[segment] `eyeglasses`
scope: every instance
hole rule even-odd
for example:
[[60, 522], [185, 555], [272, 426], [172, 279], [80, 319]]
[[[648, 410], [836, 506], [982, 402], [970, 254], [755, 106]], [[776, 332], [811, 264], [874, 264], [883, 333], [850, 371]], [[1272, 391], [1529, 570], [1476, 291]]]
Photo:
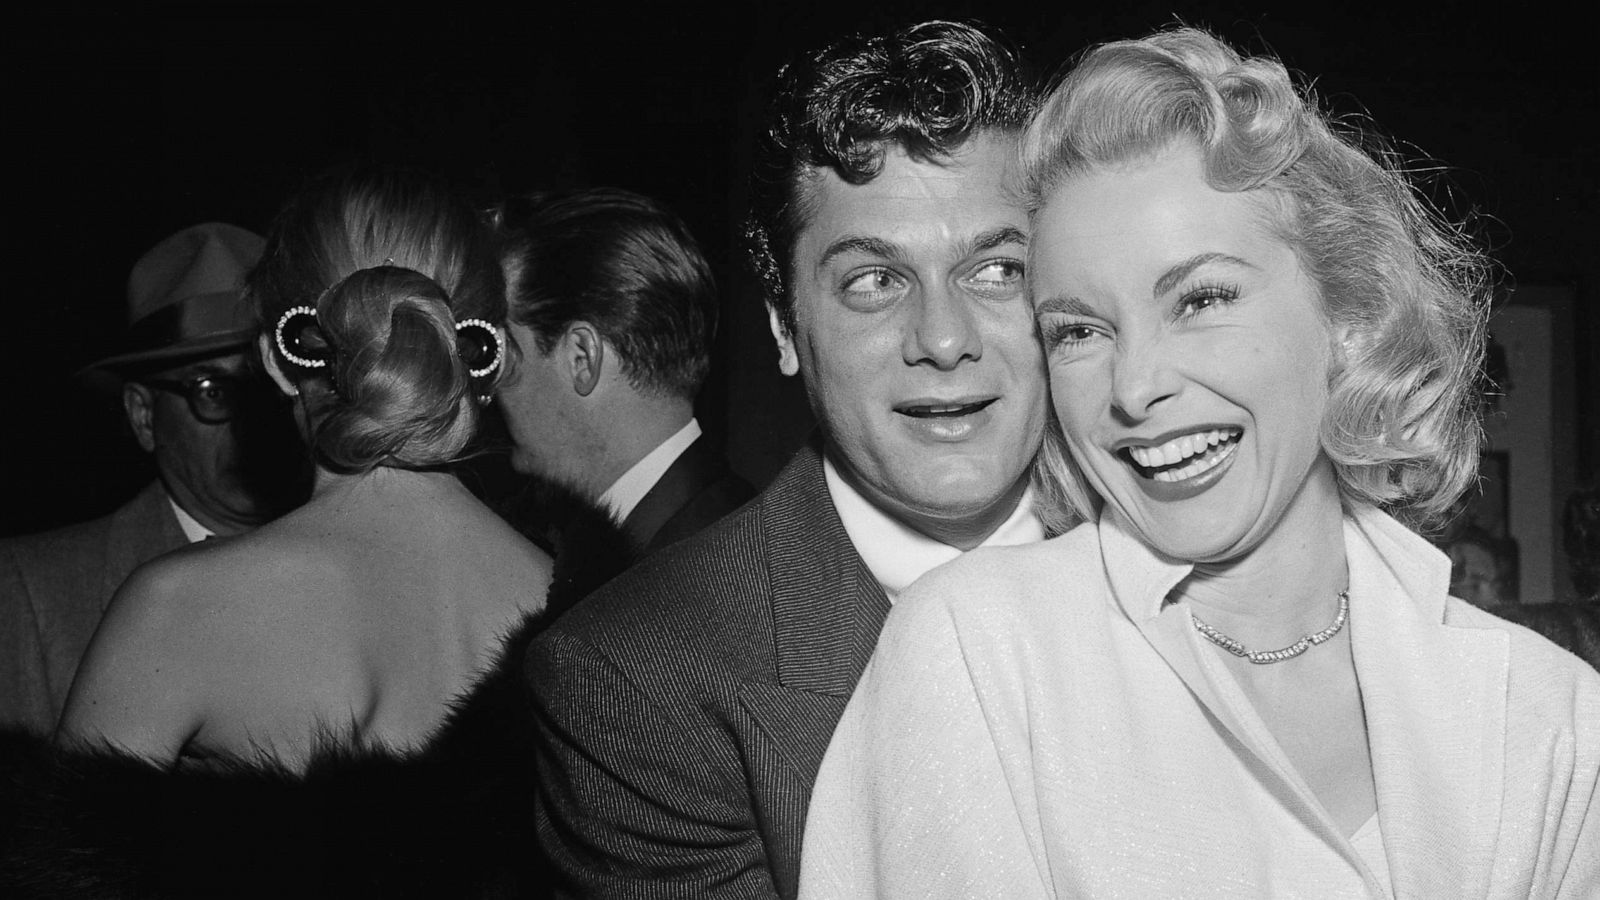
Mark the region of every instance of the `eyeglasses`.
[[237, 376], [222, 374], [202, 374], [179, 380], [167, 380], [155, 379], [141, 381], [147, 386], [180, 394], [184, 396], [193, 415], [202, 422], [210, 424], [221, 424], [230, 421], [234, 416], [246, 391], [245, 381]]

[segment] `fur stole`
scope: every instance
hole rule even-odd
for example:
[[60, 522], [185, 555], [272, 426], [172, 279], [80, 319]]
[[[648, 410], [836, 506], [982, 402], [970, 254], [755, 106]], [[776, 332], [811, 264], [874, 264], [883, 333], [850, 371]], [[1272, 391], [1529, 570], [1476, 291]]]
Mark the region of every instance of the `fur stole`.
[[546, 870], [535, 831], [537, 729], [521, 664], [529, 642], [555, 616], [633, 562], [635, 554], [608, 516], [577, 503], [568, 531], [584, 535], [583, 542], [562, 548], [546, 612], [530, 616], [508, 637], [493, 669], [457, 703], [428, 745], [407, 754], [329, 743], [303, 772], [290, 772], [272, 761], [233, 759], [213, 765], [165, 769], [115, 751], [62, 750], [24, 731], [0, 731], [0, 897], [126, 898], [253, 897], [534, 897], [546, 895]]

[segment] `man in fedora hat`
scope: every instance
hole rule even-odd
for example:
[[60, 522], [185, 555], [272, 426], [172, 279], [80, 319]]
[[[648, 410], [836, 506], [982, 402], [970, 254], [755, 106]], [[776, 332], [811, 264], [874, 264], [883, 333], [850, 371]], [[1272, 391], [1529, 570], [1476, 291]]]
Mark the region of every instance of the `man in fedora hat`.
[[197, 540], [240, 533], [266, 520], [297, 496], [290, 480], [254, 478], [243, 449], [250, 442], [278, 443], [289, 426], [287, 420], [264, 424], [246, 355], [256, 330], [252, 314], [240, 296], [245, 273], [260, 257], [264, 243], [260, 236], [231, 224], [207, 223], [187, 228], [161, 242], [136, 262], [128, 281], [128, 326], [118, 352], [79, 373], [89, 386], [119, 391], [137, 444], [153, 458], [159, 477], [125, 505], [104, 518], [39, 534], [0, 541], [0, 722], [45, 732], [54, 728], [77, 665], [114, 591], [133, 570], [148, 560]]

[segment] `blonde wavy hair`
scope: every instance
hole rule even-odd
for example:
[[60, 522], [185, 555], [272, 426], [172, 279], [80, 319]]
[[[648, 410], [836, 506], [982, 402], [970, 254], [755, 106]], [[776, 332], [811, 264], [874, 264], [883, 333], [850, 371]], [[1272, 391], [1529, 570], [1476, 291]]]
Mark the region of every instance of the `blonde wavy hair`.
[[[1026, 131], [1021, 144], [1023, 187], [1035, 212], [1059, 184], [1086, 170], [1146, 157], [1178, 142], [1199, 147], [1208, 184], [1220, 192], [1270, 191], [1279, 235], [1318, 285], [1326, 319], [1347, 330], [1349, 341], [1335, 349], [1328, 409], [1321, 427], [1322, 448], [1334, 465], [1345, 502], [1374, 504], [1421, 531], [1447, 519], [1457, 498], [1475, 482], [1481, 437], [1482, 366], [1493, 268], [1459, 225], [1449, 222], [1421, 195], [1397, 155], [1377, 145], [1373, 137], [1324, 113], [1275, 58], [1243, 56], [1207, 31], [1184, 27], [1092, 48], [1053, 89]], [[1047, 523], [1058, 530], [1075, 517], [1092, 517], [1099, 502], [1070, 456], [1053, 413], [1033, 478]]]
[[[290, 199], [272, 223], [262, 259], [248, 277], [246, 291], [280, 367], [300, 386], [300, 397], [312, 422], [311, 448], [317, 461], [336, 472], [363, 473], [380, 465], [419, 469], [446, 465], [462, 458], [479, 424], [479, 398], [491, 393], [504, 366], [478, 378], [464, 361], [456, 323], [476, 318], [501, 327], [506, 319], [505, 285], [494, 241], [485, 221], [457, 194], [431, 175], [399, 168], [359, 168], [332, 172], [316, 179]], [[304, 368], [287, 359], [273, 338], [281, 315], [298, 306], [314, 306], [317, 332], [331, 359], [325, 368]]]

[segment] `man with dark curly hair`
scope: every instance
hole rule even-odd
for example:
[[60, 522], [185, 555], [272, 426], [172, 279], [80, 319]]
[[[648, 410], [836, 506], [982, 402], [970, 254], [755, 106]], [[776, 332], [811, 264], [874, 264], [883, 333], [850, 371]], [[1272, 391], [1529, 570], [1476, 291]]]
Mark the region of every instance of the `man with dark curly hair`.
[[931, 21], [887, 35], [842, 40], [783, 69], [756, 152], [748, 236], [784, 374], [801, 376], [821, 428], [764, 493], [710, 530], [657, 554], [576, 607], [538, 640], [528, 665], [544, 735], [540, 831], [569, 896], [793, 897], [804, 821], [815, 772], [895, 595], [922, 573], [975, 547], [1040, 540], [1027, 477], [1045, 422], [1045, 378], [1024, 283], [1028, 215], [1007, 188], [1017, 137], [1036, 100], [1013, 50], [982, 27]]

